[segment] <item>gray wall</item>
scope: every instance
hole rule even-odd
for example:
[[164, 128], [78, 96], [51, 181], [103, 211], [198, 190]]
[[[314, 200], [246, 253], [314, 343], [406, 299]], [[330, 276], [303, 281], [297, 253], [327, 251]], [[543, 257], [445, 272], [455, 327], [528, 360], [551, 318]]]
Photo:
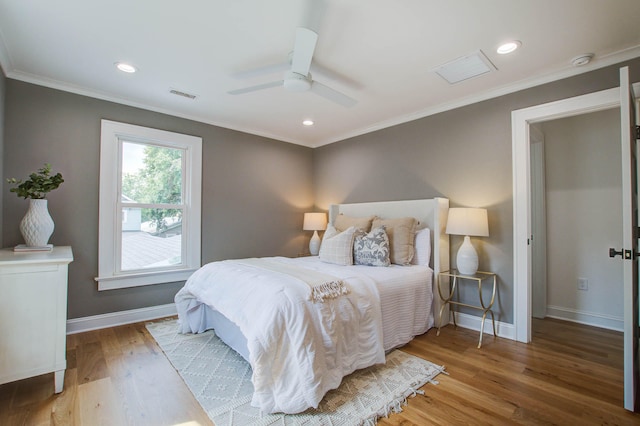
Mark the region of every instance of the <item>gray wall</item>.
[[[623, 321], [623, 291], [622, 262], [612, 261], [607, 255], [609, 247], [619, 247], [622, 240], [622, 229], [620, 225], [622, 214], [620, 113], [618, 108], [584, 115], [545, 122], [540, 126], [545, 137], [547, 243], [547, 314], [552, 316], [585, 322], [598, 326], [617, 327], [622, 331]], [[577, 278], [588, 279], [588, 290], [577, 290]]]
[[[496, 272], [499, 277], [499, 299], [496, 305], [497, 320], [513, 324], [513, 220], [511, 111], [518, 109], [619, 86], [619, 66], [616, 65], [442, 113], [318, 148], [314, 152], [314, 175], [317, 207], [325, 208], [332, 203], [429, 198], [439, 196], [449, 197], [452, 206], [484, 207], [488, 209], [490, 237], [472, 239], [480, 255], [480, 269]], [[463, 237], [451, 236], [452, 267]], [[640, 81], [640, 59], [631, 60], [632, 81]], [[466, 299], [475, 293], [461, 295]]]
[[[25, 177], [48, 161], [54, 170], [63, 174], [65, 181], [61, 187], [48, 195], [49, 209], [56, 226], [50, 242], [56, 245], [72, 245], [75, 259], [69, 266], [69, 297], [68, 318], [75, 318], [171, 303], [182, 282], [99, 292], [94, 280], [98, 269], [98, 211], [100, 120], [106, 119], [203, 137], [202, 259], [203, 263], [227, 258], [274, 255], [295, 255], [304, 251], [310, 236], [302, 230], [303, 212], [313, 208], [312, 164], [313, 154], [312, 149], [135, 108], [7, 79], [6, 84], [4, 159], [3, 177]], [[4, 190], [3, 246], [12, 246], [23, 242], [18, 227], [27, 207], [26, 201]]]

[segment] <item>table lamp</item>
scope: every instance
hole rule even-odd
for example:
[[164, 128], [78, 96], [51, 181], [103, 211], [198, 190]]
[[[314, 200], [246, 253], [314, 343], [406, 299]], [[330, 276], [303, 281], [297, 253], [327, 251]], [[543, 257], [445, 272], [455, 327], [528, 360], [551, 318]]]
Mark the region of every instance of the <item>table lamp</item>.
[[478, 268], [478, 256], [476, 251], [470, 241], [470, 236], [489, 236], [488, 227], [487, 210], [479, 208], [449, 208], [446, 233], [454, 235], [464, 235], [464, 241], [457, 253], [457, 268], [460, 273], [464, 275], [472, 275], [476, 273]]
[[310, 230], [315, 231], [310, 241], [309, 246], [309, 250], [312, 256], [318, 255], [320, 247], [321, 241], [317, 231], [321, 230], [325, 230], [327, 225], [327, 217], [325, 213], [305, 213], [304, 216], [303, 226], [303, 230]]

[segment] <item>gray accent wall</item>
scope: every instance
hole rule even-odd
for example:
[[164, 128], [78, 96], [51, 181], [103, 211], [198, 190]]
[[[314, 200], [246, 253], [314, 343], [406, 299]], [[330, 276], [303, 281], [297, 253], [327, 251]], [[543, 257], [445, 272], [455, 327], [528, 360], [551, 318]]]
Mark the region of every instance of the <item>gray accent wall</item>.
[[[626, 63], [608, 67], [427, 117], [318, 148], [314, 152], [315, 203], [320, 208], [326, 208], [332, 203], [417, 199], [441, 196], [449, 198], [452, 207], [483, 207], [488, 209], [490, 237], [471, 239], [478, 251], [480, 270], [492, 271], [498, 274], [499, 292], [495, 310], [500, 321], [513, 324], [513, 208], [511, 111], [619, 86], [619, 67], [631, 65], [631, 81], [640, 81], [640, 58]], [[451, 260], [454, 267], [456, 254], [463, 238], [451, 235]], [[477, 289], [462, 293], [462, 298], [470, 302], [477, 298]]]
[[[75, 260], [69, 265], [68, 318], [77, 318], [171, 303], [182, 282], [98, 292], [95, 279], [98, 269], [98, 202], [101, 119], [105, 119], [203, 137], [202, 262], [241, 257], [282, 255], [293, 256], [306, 250], [310, 235], [302, 231], [303, 212], [312, 210], [314, 205], [312, 179], [313, 149], [123, 105], [7, 79], [6, 86], [3, 177], [24, 177], [47, 162], [52, 164], [52, 169], [63, 174], [65, 181], [58, 189], [48, 194], [49, 210], [55, 222], [55, 230], [50, 242], [56, 245], [71, 245]], [[26, 211], [28, 202], [4, 189], [3, 194], [3, 246], [10, 247], [23, 242], [19, 230], [19, 223]]]

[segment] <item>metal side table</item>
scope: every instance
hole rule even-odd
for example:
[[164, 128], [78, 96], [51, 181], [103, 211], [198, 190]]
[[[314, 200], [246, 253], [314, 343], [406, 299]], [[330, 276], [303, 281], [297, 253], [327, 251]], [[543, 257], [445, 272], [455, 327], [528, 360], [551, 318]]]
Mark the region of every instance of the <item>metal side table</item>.
[[[491, 314], [494, 338], [496, 334], [495, 322], [492, 307], [495, 300], [496, 290], [496, 274], [488, 272], [477, 272], [473, 275], [465, 275], [460, 273], [455, 269], [438, 273], [438, 293], [443, 303], [440, 309], [439, 318], [440, 320], [437, 335], [439, 336], [442, 323], [442, 315], [447, 304], [466, 307], [476, 309], [483, 311], [478, 348], [481, 348], [483, 337], [484, 324], [488, 312]], [[479, 302], [479, 306], [460, 302], [458, 296], [458, 300], [452, 300], [454, 296], [459, 294], [458, 289], [458, 282], [476, 282], [478, 287]], [[484, 282], [491, 282], [492, 286], [492, 293], [490, 302], [486, 307], [483, 299], [482, 288]], [[448, 284], [448, 293], [443, 296], [442, 285], [443, 278], [447, 278]], [[453, 317], [454, 326], [457, 326], [455, 313]]]

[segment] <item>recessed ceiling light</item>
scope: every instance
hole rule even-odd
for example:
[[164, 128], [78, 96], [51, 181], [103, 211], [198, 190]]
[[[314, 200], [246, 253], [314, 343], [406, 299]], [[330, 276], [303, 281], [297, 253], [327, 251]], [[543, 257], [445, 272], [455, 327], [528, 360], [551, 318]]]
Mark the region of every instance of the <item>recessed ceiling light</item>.
[[305, 119], [307, 120], [303, 120], [302, 124], [305, 126], [312, 126], [314, 125], [314, 121], [309, 119]]
[[129, 64], [121, 62], [116, 62], [115, 65], [120, 71], [128, 73], [134, 73], [138, 70], [135, 67]]
[[507, 54], [512, 52], [519, 48], [521, 46], [521, 42], [519, 41], [510, 41], [500, 45], [497, 49], [497, 53], [500, 54]]

